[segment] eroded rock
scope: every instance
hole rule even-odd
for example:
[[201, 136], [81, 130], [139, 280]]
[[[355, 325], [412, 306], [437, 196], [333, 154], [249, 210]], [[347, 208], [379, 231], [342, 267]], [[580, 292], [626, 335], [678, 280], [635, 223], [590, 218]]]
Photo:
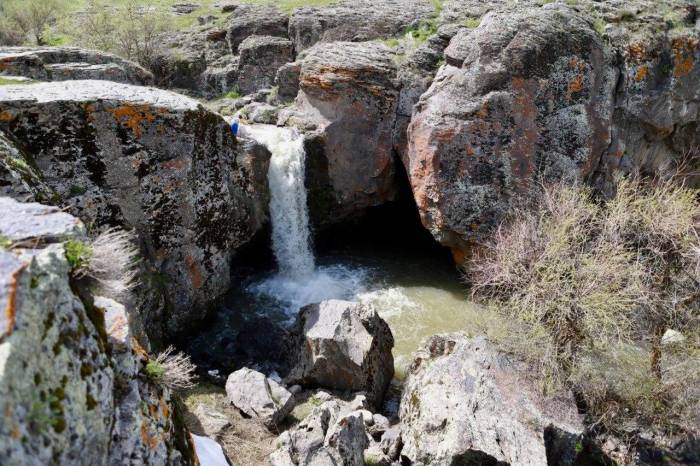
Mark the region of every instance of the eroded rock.
[[303, 307], [299, 314], [292, 335], [292, 343], [295, 353], [292, 360], [292, 367], [286, 381], [291, 384], [296, 383], [307, 386], [316, 386], [342, 390], [366, 391], [370, 402], [376, 406], [380, 404], [393, 375], [393, 357], [391, 353], [394, 341], [389, 327], [372, 308], [359, 304], [345, 301], [331, 300]]
[[[546, 464], [571, 465], [578, 454], [576, 445], [583, 431], [583, 424], [572, 396], [549, 398], [543, 396], [536, 380], [529, 378], [529, 369], [501, 353], [483, 337], [471, 339], [460, 335], [432, 336], [418, 353], [408, 372], [400, 409], [402, 449], [401, 455], [414, 462], [429, 464], [495, 464], [542, 465]], [[386, 449], [391, 449], [392, 442], [387, 438]]]
[[293, 45], [288, 39], [272, 36], [250, 36], [241, 42], [239, 46], [238, 81], [237, 80], [238, 89], [244, 94], [250, 94], [262, 89], [272, 87], [278, 69], [287, 63], [294, 61], [294, 54]]
[[86, 79], [105, 80], [130, 84], [147, 85], [153, 83], [153, 75], [141, 66], [135, 63], [105, 52], [69, 47], [41, 47], [37, 48], [23, 47], [0, 47], [0, 75], [24, 76], [39, 81], [60, 81]]
[[229, 288], [229, 259], [233, 250], [248, 240], [265, 219], [267, 188], [259, 179], [266, 171], [269, 153], [255, 151], [248, 153], [236, 141], [223, 118], [201, 107], [196, 101], [170, 92], [103, 81], [74, 81], [0, 87], [0, 130], [5, 131], [26, 150], [41, 178], [56, 194], [55, 202], [97, 230], [113, 226], [133, 227], [141, 242], [141, 250], [148, 266], [143, 278], [146, 303], [143, 311], [151, 334], [157, 336], [177, 331], [201, 317], [208, 306]]
[[261, 420], [265, 426], [271, 429], [276, 428], [281, 421], [289, 414], [294, 407], [294, 396], [283, 386], [259, 372], [247, 368], [243, 368], [230, 374], [226, 382], [226, 390], [229, 401], [237, 408], [247, 415]]

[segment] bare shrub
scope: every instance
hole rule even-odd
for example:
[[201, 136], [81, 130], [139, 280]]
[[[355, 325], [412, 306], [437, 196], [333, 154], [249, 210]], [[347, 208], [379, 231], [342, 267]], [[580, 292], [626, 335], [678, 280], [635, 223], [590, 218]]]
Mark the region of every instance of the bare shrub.
[[88, 275], [97, 281], [105, 294], [114, 297], [122, 296], [133, 288], [136, 284], [135, 279], [137, 274], [138, 250], [134, 244], [134, 234], [117, 229], [110, 229], [98, 236], [91, 243], [92, 253], [86, 265]]
[[[623, 180], [618, 183], [616, 197], [606, 202], [595, 198], [588, 187], [561, 184], [545, 188], [538, 206], [517, 213], [495, 233], [494, 240], [469, 263], [467, 279], [472, 283], [474, 298], [491, 304], [501, 313], [520, 322], [519, 329], [506, 340], [507, 349], [520, 353], [540, 368], [546, 380], [577, 389], [589, 407], [589, 414], [606, 428], [616, 429], [629, 420], [668, 431], [697, 432], [700, 389], [690, 389], [700, 385], [700, 291], [699, 258], [700, 204], [697, 190], [688, 188], [671, 178], [664, 180]], [[680, 332], [682, 336], [675, 345], [663, 345], [662, 336], [669, 330]]]
[[89, 0], [85, 13], [76, 18], [76, 31], [79, 43], [84, 46], [115, 53], [128, 59], [136, 61], [148, 68], [152, 68], [156, 54], [162, 42], [160, 37], [164, 33], [173, 29], [172, 19], [161, 9], [149, 2], [142, 0], [129, 0], [119, 5], [114, 5], [110, 2], [105, 0]]
[[196, 366], [191, 362], [190, 357], [181, 352], [175, 353], [175, 347], [169, 346], [166, 350], [160, 353], [156, 358], [149, 361], [146, 367], [146, 373], [152, 381], [162, 386], [173, 390], [182, 389], [189, 389], [195, 387], [196, 374], [195, 376]]
[[17, 45], [29, 38], [39, 45], [46, 45], [46, 33], [49, 26], [55, 22], [63, 11], [65, 6], [63, 0], [4, 0], [0, 8], [0, 40], [7, 45]]

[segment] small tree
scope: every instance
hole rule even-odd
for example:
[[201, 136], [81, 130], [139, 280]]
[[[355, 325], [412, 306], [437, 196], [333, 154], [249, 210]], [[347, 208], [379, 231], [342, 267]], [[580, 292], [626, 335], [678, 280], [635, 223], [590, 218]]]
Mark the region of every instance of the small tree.
[[1, 13], [4, 18], [0, 23], [5, 32], [0, 34], [6, 42], [17, 42], [17, 34], [12, 34], [12, 30], [19, 31], [23, 39], [30, 38], [38, 45], [46, 45], [45, 35], [47, 28], [57, 20], [59, 16], [64, 10], [64, 4], [62, 0], [4, 0], [1, 9]]
[[76, 28], [79, 41], [82, 45], [115, 53], [128, 59], [136, 61], [148, 68], [153, 67], [154, 58], [161, 44], [161, 35], [173, 29], [173, 25], [169, 16], [159, 8], [151, 3], [143, 0], [127, 0], [123, 5], [115, 6], [103, 0], [90, 0], [84, 14], [77, 18]]

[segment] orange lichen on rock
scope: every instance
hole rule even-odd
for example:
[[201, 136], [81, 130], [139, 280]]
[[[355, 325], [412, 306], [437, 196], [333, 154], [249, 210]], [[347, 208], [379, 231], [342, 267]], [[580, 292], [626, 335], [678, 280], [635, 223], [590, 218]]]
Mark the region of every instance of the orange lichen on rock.
[[638, 42], [636, 43], [632, 43], [628, 45], [628, 53], [631, 58], [638, 60], [643, 60], [646, 56], [646, 50], [643, 44]]
[[148, 105], [122, 105], [115, 108], [109, 109], [117, 121], [130, 128], [137, 138], [141, 136], [141, 125], [144, 121], [151, 123], [156, 119], [158, 113], [162, 114], [165, 110], [161, 109], [155, 109]]
[[143, 423], [141, 427], [141, 435], [143, 443], [148, 446], [151, 450], [155, 449], [159, 443], [159, 439], [157, 435], [151, 435], [147, 424]]
[[672, 48], [674, 56], [674, 64], [673, 75], [677, 78], [682, 77], [690, 73], [693, 68], [695, 63], [694, 56], [694, 52], [699, 42], [695, 39], [687, 37], [681, 37], [673, 40], [672, 44]]
[[22, 271], [26, 267], [23, 265], [16, 269], [11, 275], [8, 283], [7, 284], [8, 287], [7, 300], [3, 315], [3, 319], [0, 322], [0, 338], [11, 335], [14, 329], [16, 318], [16, 305], [19, 277]]
[[9, 122], [13, 120], [14, 119], [14, 115], [9, 111], [1, 111], [0, 114], [0, 121], [3, 122]]
[[582, 74], [578, 74], [573, 80], [568, 83], [567, 95], [567, 99], [571, 99], [572, 95], [582, 91], [583, 87], [584, 76]]
[[649, 72], [648, 65], [643, 65], [638, 68], [634, 79], [638, 82], [645, 80], [647, 77]]

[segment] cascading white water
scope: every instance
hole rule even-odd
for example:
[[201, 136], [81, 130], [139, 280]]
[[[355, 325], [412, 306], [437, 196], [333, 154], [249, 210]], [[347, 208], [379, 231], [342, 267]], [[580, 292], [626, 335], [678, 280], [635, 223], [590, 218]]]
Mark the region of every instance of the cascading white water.
[[309, 218], [304, 180], [305, 168], [305, 154], [302, 136], [292, 129], [266, 125], [243, 126], [242, 134], [253, 139], [266, 146], [271, 153], [268, 181], [271, 195], [270, 210], [273, 248], [278, 266], [278, 273], [249, 285], [248, 290], [258, 295], [271, 298], [283, 304], [291, 317], [302, 305], [333, 298], [350, 298], [359, 290], [363, 290], [364, 274], [341, 266], [316, 268], [310, 240]]
[[268, 125], [256, 125], [245, 128], [246, 134], [267, 147], [271, 154], [268, 179], [271, 198], [269, 207], [271, 219], [273, 248], [281, 276], [298, 279], [309, 276], [313, 273], [315, 264], [310, 244], [309, 221], [306, 192], [304, 184], [305, 154], [302, 137], [293, 129]]

